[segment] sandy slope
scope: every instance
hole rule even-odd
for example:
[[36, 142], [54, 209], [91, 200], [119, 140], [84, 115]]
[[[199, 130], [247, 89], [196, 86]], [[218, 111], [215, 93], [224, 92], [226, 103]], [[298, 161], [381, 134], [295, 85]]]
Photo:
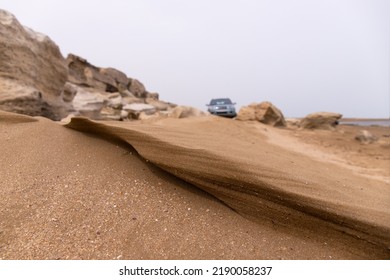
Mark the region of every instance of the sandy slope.
[[114, 122], [98, 123], [76, 118], [66, 127], [42, 118], [32, 118], [0, 112], [0, 149], [1, 153], [0, 214], [0, 258], [35, 259], [110, 259], [114, 258], [159, 259], [324, 259], [389, 258], [390, 228], [389, 185], [385, 182], [358, 176], [351, 170], [310, 157], [293, 149], [282, 149], [283, 135], [272, 134], [273, 129], [219, 118], [201, 118], [181, 120], [166, 120], [145, 123], [135, 122], [124, 123]]

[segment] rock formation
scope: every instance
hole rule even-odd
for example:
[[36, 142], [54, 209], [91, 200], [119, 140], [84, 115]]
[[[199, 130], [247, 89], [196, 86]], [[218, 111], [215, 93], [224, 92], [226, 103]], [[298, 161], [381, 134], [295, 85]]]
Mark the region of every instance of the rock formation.
[[262, 102], [260, 103], [253, 103], [247, 106], [243, 106], [240, 110], [237, 116], [236, 120], [247, 121], [258, 121], [269, 125], [282, 127], [286, 127], [286, 122], [284, 117], [281, 111], [275, 106], [270, 102]]
[[62, 55], [57, 45], [48, 37], [21, 25], [13, 15], [0, 9], [0, 110], [9, 111], [34, 116], [44, 116], [54, 120], [59, 120], [69, 115], [80, 115], [95, 119], [121, 120], [138, 119], [141, 114], [151, 115], [160, 112], [170, 112], [176, 105], [168, 102], [160, 101], [158, 93], [150, 93], [139, 80], [128, 77], [125, 73], [113, 68], [102, 68], [92, 65], [85, 59], [73, 54], [69, 54], [66, 59]]
[[128, 77], [122, 72], [113, 68], [103, 68], [97, 67], [91, 64], [85, 59], [70, 53], [66, 59], [69, 70], [68, 81], [65, 88], [70, 90], [72, 93], [67, 95], [71, 96], [75, 91], [75, 96], [73, 102], [76, 113], [94, 119], [106, 119], [113, 120], [140, 119], [141, 113], [148, 115], [154, 114], [160, 111], [169, 111], [177, 105], [159, 100], [159, 94], [148, 92], [145, 87], [139, 80]]
[[318, 113], [313, 113], [308, 115], [300, 121], [299, 126], [299, 128], [306, 129], [316, 129], [333, 130], [339, 123], [339, 119], [341, 119], [342, 115], [337, 113], [325, 112], [316, 112]]
[[71, 106], [69, 103], [69, 97], [64, 99], [62, 95], [63, 87], [67, 79], [67, 69], [65, 60], [62, 56], [58, 47], [50, 38], [21, 25], [13, 15], [6, 11], [0, 9], [0, 110], [10, 111], [28, 115], [39, 115], [58, 120], [66, 115], [68, 110]]

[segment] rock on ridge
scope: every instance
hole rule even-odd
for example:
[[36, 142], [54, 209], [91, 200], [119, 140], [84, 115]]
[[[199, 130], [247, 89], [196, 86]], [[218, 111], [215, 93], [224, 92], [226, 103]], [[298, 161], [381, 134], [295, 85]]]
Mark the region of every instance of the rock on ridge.
[[269, 125], [281, 127], [285, 127], [286, 123], [285, 119], [280, 109], [279, 109], [274, 105], [270, 102], [266, 101], [259, 103], [253, 103], [247, 106], [242, 106], [239, 112], [236, 119], [242, 121], [258, 121]]
[[329, 112], [317, 112], [308, 115], [300, 121], [299, 126], [299, 128], [304, 129], [317, 129], [330, 130], [334, 130], [339, 123], [340, 118], [341, 120], [342, 114]]

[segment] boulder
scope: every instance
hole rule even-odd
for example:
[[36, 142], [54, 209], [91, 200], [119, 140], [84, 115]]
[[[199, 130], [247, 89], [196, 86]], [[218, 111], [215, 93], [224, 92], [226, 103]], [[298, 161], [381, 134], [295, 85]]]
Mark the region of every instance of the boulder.
[[265, 124], [271, 125], [273, 126], [284, 127], [286, 126], [286, 122], [284, 117], [281, 111], [275, 106], [270, 102], [261, 102], [255, 106], [255, 112], [256, 120]]
[[375, 142], [379, 139], [377, 137], [368, 131], [366, 130], [362, 130], [355, 136], [355, 140], [356, 140], [363, 144], [370, 144]]
[[69, 104], [64, 102], [62, 94], [64, 85], [67, 79], [67, 69], [65, 60], [61, 54], [57, 45], [47, 36], [22, 26], [13, 15], [6, 11], [0, 9], [0, 109], [34, 116], [37, 115], [48, 117], [55, 120], [59, 120], [68, 114]]
[[329, 112], [316, 112], [318, 113], [313, 113], [308, 115], [300, 121], [299, 126], [299, 128], [304, 129], [315, 129], [334, 130], [339, 123], [340, 118], [341, 120], [342, 114]]
[[247, 106], [243, 106], [239, 111], [236, 119], [242, 121], [258, 121], [268, 125], [277, 126], [286, 126], [286, 122], [284, 117], [281, 111], [275, 106], [269, 102], [263, 102], [259, 103], [253, 103]]

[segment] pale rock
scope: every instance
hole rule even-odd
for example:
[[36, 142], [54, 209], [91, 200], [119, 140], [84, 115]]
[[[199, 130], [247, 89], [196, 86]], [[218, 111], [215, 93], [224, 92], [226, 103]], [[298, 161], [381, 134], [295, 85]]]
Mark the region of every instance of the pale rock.
[[155, 111], [155, 110], [154, 106], [148, 104], [142, 103], [134, 103], [132, 104], [128, 104], [124, 106], [123, 105], [123, 110], [130, 111]]
[[169, 117], [174, 118], [180, 119], [180, 118], [199, 117], [208, 115], [206, 113], [196, 108], [188, 106], [177, 106], [169, 113]]
[[148, 115], [154, 114], [156, 111], [155, 107], [151, 105], [142, 103], [134, 103], [130, 104], [124, 105], [122, 109], [128, 112], [128, 117], [132, 119], [139, 119], [139, 117], [142, 112]]
[[355, 136], [355, 140], [356, 140], [363, 144], [370, 144], [375, 142], [379, 139], [377, 137], [368, 131], [366, 130], [362, 130]]
[[302, 129], [317, 129], [330, 130], [334, 130], [339, 123], [340, 118], [341, 120], [342, 114], [329, 112], [316, 112], [318, 113], [313, 113], [308, 115], [300, 121], [299, 126]]
[[129, 112], [125, 110], [122, 109], [120, 112], [120, 116], [122, 120], [125, 119], [127, 119], [129, 114]]
[[270, 102], [262, 102], [260, 103], [253, 103], [247, 106], [241, 107], [237, 115], [236, 119], [242, 121], [258, 121], [268, 125], [277, 126], [282, 126], [282, 127], [286, 126], [286, 122], [282, 113], [279, 109]]
[[80, 113], [81, 115], [89, 117], [95, 119], [100, 119], [100, 112], [104, 106], [107, 99], [103, 94], [97, 91], [90, 88], [84, 88], [78, 87], [77, 93], [73, 100], [73, 105], [74, 109]]
[[107, 96], [107, 106], [116, 109], [120, 109], [122, 106], [122, 97], [119, 92], [114, 92], [116, 93], [112, 93], [108, 95]]

